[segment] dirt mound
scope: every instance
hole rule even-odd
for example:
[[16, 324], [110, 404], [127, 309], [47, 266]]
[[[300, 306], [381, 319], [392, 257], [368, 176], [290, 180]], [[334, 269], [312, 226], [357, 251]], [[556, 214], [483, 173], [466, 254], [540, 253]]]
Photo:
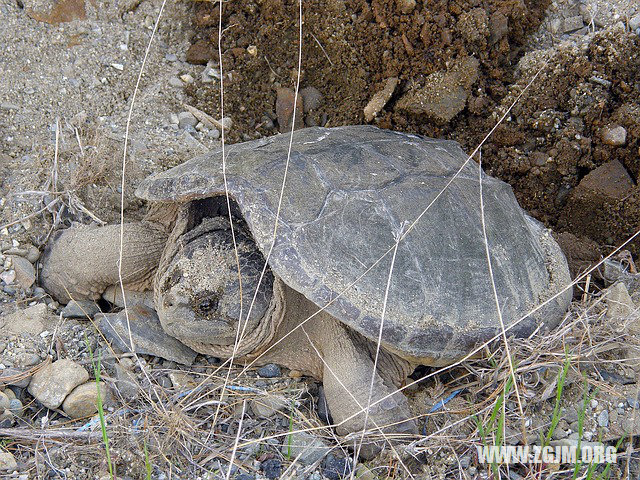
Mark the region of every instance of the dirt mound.
[[[622, 28], [611, 28], [552, 49], [527, 53], [526, 38], [539, 27], [549, 2], [487, 1], [482, 9], [477, 2], [431, 2], [426, 6], [412, 0], [396, 1], [375, 0], [342, 2], [305, 2], [302, 57], [301, 88], [314, 87], [322, 93], [320, 106], [306, 114], [305, 124], [330, 126], [365, 123], [363, 110], [370, 98], [396, 76], [399, 82], [385, 108], [371, 121], [381, 127], [456, 139], [472, 151], [540, 68], [542, 72], [531, 88], [483, 148], [483, 161], [488, 172], [510, 183], [523, 207], [552, 228], [596, 241], [601, 247], [620, 244], [638, 228], [638, 194], [635, 182], [640, 170], [638, 150], [640, 131], [639, 77], [640, 39]], [[238, 142], [277, 132], [275, 109], [277, 88], [294, 86], [297, 75], [298, 15], [297, 2], [269, 1], [225, 3], [222, 25], [225, 30], [222, 40], [226, 112], [233, 112], [234, 128], [227, 139]], [[193, 20], [197, 32], [186, 58], [191, 62], [217, 64], [219, 5], [201, 2], [193, 8]], [[199, 108], [219, 117], [219, 83], [195, 83], [187, 90]], [[597, 184], [602, 177], [597, 173], [591, 186], [579, 184], [593, 170], [613, 160], [622, 186], [616, 195], [603, 195]], [[638, 254], [638, 243], [631, 249]]]

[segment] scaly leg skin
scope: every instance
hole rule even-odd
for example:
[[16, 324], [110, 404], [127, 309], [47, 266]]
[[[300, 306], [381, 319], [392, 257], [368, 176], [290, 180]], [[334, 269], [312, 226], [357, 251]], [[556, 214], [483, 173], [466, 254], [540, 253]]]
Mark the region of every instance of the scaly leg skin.
[[[54, 238], [45, 251], [42, 261], [41, 283], [45, 289], [61, 303], [68, 303], [72, 298], [78, 300], [97, 300], [108, 286], [120, 284], [118, 266], [120, 246], [120, 225], [110, 225], [102, 227], [72, 227], [61, 232]], [[124, 225], [122, 272], [123, 283], [129, 290], [142, 291], [152, 288], [152, 280], [168, 236], [165, 228], [158, 224], [144, 221]]]
[[[348, 328], [325, 312], [319, 313], [301, 327], [294, 329], [303, 321], [318, 311], [318, 307], [299, 293], [286, 286], [286, 316], [279, 328], [276, 340], [289, 333], [284, 340], [262, 358], [262, 362], [273, 362], [308, 373], [322, 381], [329, 410], [336, 425], [336, 433], [342, 436], [356, 432], [362, 432], [366, 415], [359, 413], [368, 403], [376, 348], [373, 343]], [[407, 399], [402, 392], [396, 392], [412, 369], [409, 362], [380, 349], [377, 366], [373, 379], [373, 386], [369, 411], [364, 440], [360, 456], [367, 459], [375, 456], [386, 443], [377, 427], [381, 428], [387, 438], [392, 440], [417, 434], [418, 430], [410, 412]], [[360, 435], [354, 435], [358, 442]]]

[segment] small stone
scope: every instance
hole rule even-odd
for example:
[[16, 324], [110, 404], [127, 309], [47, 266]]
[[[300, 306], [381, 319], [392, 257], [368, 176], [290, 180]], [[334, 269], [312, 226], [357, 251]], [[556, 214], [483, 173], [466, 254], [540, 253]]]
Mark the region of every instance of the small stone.
[[0, 451], [0, 471], [11, 472], [15, 471], [17, 468], [17, 463], [13, 455], [9, 452]]
[[89, 376], [86, 370], [80, 365], [68, 359], [61, 359], [43, 368], [34, 374], [32, 379], [29, 385], [28, 390], [38, 401], [46, 407], [51, 409], [58, 408], [62, 403], [66, 397], [74, 388], [88, 380]]
[[14, 398], [10, 400], [9, 406], [8, 408], [11, 413], [17, 417], [22, 417], [23, 413], [23, 405], [21, 401], [18, 399]]
[[598, 400], [594, 399], [592, 399], [590, 403], [592, 409], [598, 408], [597, 407], [599, 403]]
[[317, 109], [322, 101], [323, 97], [319, 90], [312, 86], [304, 88], [300, 91], [303, 101], [303, 109], [304, 113]]
[[140, 392], [140, 389], [136, 381], [135, 373], [123, 366], [123, 365], [119, 363], [115, 365], [115, 385], [116, 389], [125, 400], [133, 400], [137, 398]]
[[632, 300], [624, 283], [622, 282], [617, 282], [605, 290], [605, 296], [607, 307], [607, 311], [604, 318], [608, 321], [624, 321], [634, 316], [638, 317], [638, 312]]
[[10, 256], [15, 274], [15, 279], [22, 289], [29, 289], [33, 284], [35, 282], [36, 274], [33, 264], [25, 258], [20, 256]]
[[16, 279], [16, 272], [13, 270], [8, 270], [1, 273], [0, 274], [0, 280], [2, 280], [5, 285], [10, 285], [14, 283]]
[[[62, 405], [63, 409], [68, 416], [72, 418], [79, 418], [88, 417], [94, 414], [98, 411], [98, 388], [95, 381], [91, 381], [76, 387], [65, 399]], [[106, 405], [108, 402], [106, 385], [100, 381], [100, 395], [103, 405]]]
[[9, 388], [5, 388], [7, 389], [3, 390], [4, 394], [11, 400], [16, 398], [15, 392], [11, 389]]
[[638, 14], [629, 19], [629, 27], [631, 31], [634, 31], [640, 28], [640, 14]]
[[198, 386], [198, 384], [191, 375], [178, 371], [173, 371], [168, 373], [168, 376], [172, 383], [173, 387], [179, 390], [189, 390], [194, 388]]
[[328, 480], [339, 480], [350, 476], [352, 467], [349, 459], [342, 457], [338, 457], [332, 454], [328, 454], [322, 463], [322, 473]]
[[416, 5], [416, 1], [414, 0], [399, 0], [398, 2], [400, 9], [403, 14], [410, 14], [415, 9]]
[[5, 409], [9, 408], [10, 404], [10, 400], [8, 396], [3, 392], [0, 392], [0, 412], [4, 411]]
[[583, 436], [584, 440], [589, 441], [591, 441], [593, 438], [593, 432], [589, 431], [585, 431], [583, 434]]
[[184, 129], [188, 126], [194, 127], [197, 125], [198, 121], [194, 115], [189, 112], [180, 112], [178, 115], [178, 124], [179, 128]]
[[117, 63], [113, 63], [112, 62], [111, 67], [119, 71], [123, 71], [124, 69], [124, 65], [122, 64]]
[[169, 78], [168, 82], [171, 87], [175, 87], [178, 88], [183, 86], [183, 84], [181, 80], [179, 78], [175, 77], [170, 77], [172, 78]]
[[27, 374], [20, 370], [15, 368], [5, 368], [0, 375], [0, 384], [12, 385], [21, 388], [26, 388], [29, 384], [31, 380], [32, 376]]
[[275, 364], [268, 364], [261, 367], [257, 372], [260, 377], [267, 378], [273, 378], [281, 376], [281, 370], [279, 366]]
[[261, 463], [261, 468], [265, 477], [269, 479], [276, 479], [280, 477], [281, 472], [282, 468], [282, 464], [280, 460], [275, 458], [271, 458]]
[[178, 59], [177, 55], [169, 53], [171, 54], [165, 54], [165, 60], [169, 62], [177, 62], [178, 60]]
[[41, 360], [39, 355], [35, 353], [29, 353], [25, 352], [16, 356], [14, 364], [17, 367], [30, 367], [38, 364]]
[[569, 17], [564, 19], [563, 26], [563, 33], [572, 32], [581, 29], [584, 25], [582, 15], [577, 15], [579, 16], [575, 16]]
[[26, 258], [30, 263], [35, 264], [38, 260], [40, 256], [40, 252], [38, 248], [32, 245], [28, 247], [28, 250], [26, 256]]
[[599, 426], [602, 427], [608, 427], [609, 425], [609, 412], [607, 409], [603, 409], [598, 416], [597, 421]]
[[284, 396], [275, 394], [268, 394], [251, 400], [250, 404], [251, 408], [255, 415], [261, 418], [269, 418], [279, 411], [286, 409], [288, 407], [289, 403]]
[[391, 77], [386, 80], [385, 85], [382, 90], [375, 93], [363, 110], [365, 121], [369, 122], [373, 120], [376, 116], [384, 107], [390, 99], [394, 92], [398, 83], [398, 77]]
[[124, 353], [130, 352], [129, 338], [131, 334], [136, 352], [140, 354], [149, 354], [186, 365], [191, 365], [196, 357], [196, 352], [169, 335], [162, 328], [158, 316], [154, 310], [142, 304], [137, 304], [129, 307], [129, 324], [131, 328], [130, 333], [126, 316], [124, 311], [113, 314], [99, 314], [95, 316], [99, 323], [99, 329], [112, 344], [116, 348]]
[[414, 115], [423, 115], [440, 124], [446, 124], [465, 108], [472, 86], [478, 78], [480, 62], [474, 57], [468, 56], [454, 62], [449, 69], [433, 73], [426, 78], [424, 87], [411, 89], [398, 100], [395, 107], [398, 111]]
[[609, 126], [611, 127], [606, 127], [601, 130], [600, 133], [601, 138], [604, 143], [611, 146], [622, 146], [626, 144], [627, 131], [624, 127], [620, 126]]
[[627, 403], [630, 408], [640, 409], [640, 400], [636, 398], [632, 397], [628, 397], [627, 399]]
[[251, 45], [247, 47], [247, 53], [252, 56], [257, 56], [258, 51], [257, 46], [253, 45]]
[[100, 308], [93, 301], [83, 300], [71, 300], [63, 309], [61, 312], [62, 318], [87, 318], [91, 319], [98, 313], [100, 313]]
[[0, 329], [8, 333], [18, 334], [27, 333], [37, 335], [44, 331], [48, 316], [47, 307], [45, 304], [39, 303], [23, 310], [19, 310], [6, 316], [0, 317]]
[[295, 110], [294, 129], [301, 129], [304, 125], [303, 118], [304, 104], [300, 94], [295, 101], [295, 92], [289, 88], [277, 88], [276, 113], [278, 120], [280, 131], [283, 133], [290, 130], [292, 121], [294, 117], [294, 103], [295, 105]]
[[180, 76], [181, 81], [182, 81], [185, 83], [190, 84], [194, 82], [194, 79], [192, 75], [188, 74], [184, 74]]
[[321, 439], [307, 432], [301, 431], [287, 435], [282, 449], [282, 454], [290, 456], [294, 459], [298, 459], [299, 462], [305, 465], [309, 465], [325, 457], [331, 450]]

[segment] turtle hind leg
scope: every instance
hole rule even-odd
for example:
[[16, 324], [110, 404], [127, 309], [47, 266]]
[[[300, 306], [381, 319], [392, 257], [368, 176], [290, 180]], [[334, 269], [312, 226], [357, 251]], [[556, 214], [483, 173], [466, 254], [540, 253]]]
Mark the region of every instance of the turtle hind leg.
[[[118, 267], [120, 252], [120, 224], [101, 227], [89, 227], [85, 226], [68, 228], [57, 235], [46, 249], [42, 259], [41, 283], [46, 290], [62, 303], [66, 303], [72, 299], [98, 299], [105, 289], [120, 282]], [[152, 288], [152, 280], [168, 236], [165, 229], [151, 222], [137, 222], [124, 225], [122, 265], [122, 282], [128, 289], [141, 291]]]
[[[391, 356], [385, 352], [379, 355], [377, 367], [375, 371], [369, 341], [349, 330], [339, 322], [327, 315], [317, 324], [312, 326], [323, 353], [323, 385], [328, 406], [336, 426], [336, 432], [340, 435], [366, 431], [360, 453], [362, 457], [369, 458], [378, 453], [385, 443], [406, 440], [418, 433], [416, 424], [411, 415], [407, 399], [396, 387], [406, 378], [393, 378], [397, 373], [408, 371], [408, 362], [405, 368], [399, 367], [404, 361], [398, 358], [391, 360]], [[360, 436], [355, 435], [356, 442], [360, 442]], [[364, 414], [364, 409], [368, 409], [368, 415]]]

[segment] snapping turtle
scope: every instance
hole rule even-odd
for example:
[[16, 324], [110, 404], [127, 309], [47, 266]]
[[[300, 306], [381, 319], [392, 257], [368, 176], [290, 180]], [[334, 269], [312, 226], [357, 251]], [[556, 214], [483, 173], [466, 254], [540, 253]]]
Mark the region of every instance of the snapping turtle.
[[[363, 428], [362, 407], [372, 400], [368, 423], [395, 432], [416, 432], [405, 396], [396, 391], [416, 364], [442, 365], [456, 361], [501, 332], [487, 261], [481, 218], [478, 168], [461, 149], [457, 142], [431, 139], [364, 126], [309, 128], [295, 132], [288, 165], [289, 135], [280, 135], [226, 147], [226, 172], [219, 149], [144, 180], [136, 195], [150, 202], [149, 212], [142, 222], [125, 224], [122, 269], [125, 287], [132, 290], [153, 289], [155, 306], [164, 331], [201, 353], [261, 363], [278, 363], [321, 379], [330, 411], [342, 434]], [[482, 173], [488, 245], [502, 318], [511, 335], [526, 336], [538, 328], [556, 326], [570, 303], [571, 290], [557, 295], [570, 281], [565, 258], [547, 230], [520, 209], [509, 185]], [[75, 298], [98, 298], [108, 286], [118, 283], [119, 226], [68, 228], [50, 245], [43, 260], [42, 284], [62, 302]], [[527, 313], [556, 294], [555, 298], [532, 314]], [[284, 171], [287, 175], [281, 196]]]

